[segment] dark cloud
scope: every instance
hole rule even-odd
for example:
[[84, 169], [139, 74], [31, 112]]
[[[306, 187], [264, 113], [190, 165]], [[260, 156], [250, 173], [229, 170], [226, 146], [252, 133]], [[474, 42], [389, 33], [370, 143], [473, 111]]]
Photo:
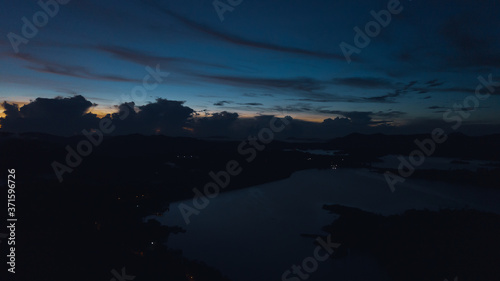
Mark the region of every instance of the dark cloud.
[[333, 83], [337, 84], [338, 85], [343, 85], [352, 87], [363, 88], [367, 88], [371, 89], [378, 88], [392, 88], [393, 86], [391, 82], [385, 79], [380, 78], [368, 77], [351, 77], [347, 78], [338, 78], [332, 79]]
[[397, 118], [402, 117], [402, 116], [407, 114], [406, 112], [398, 111], [391, 111], [393, 110], [385, 112], [383, 111], [379, 111], [372, 114], [372, 116], [380, 117], [385, 118]]
[[198, 118], [194, 123], [194, 131], [198, 137], [209, 137], [234, 136], [234, 130], [238, 127], [234, 125], [238, 119], [239, 115], [236, 113], [232, 113], [225, 111], [218, 113], [216, 113], [208, 117]]
[[283, 78], [279, 79], [275, 78], [250, 77], [242, 76], [230, 76], [216, 75], [196, 74], [192, 74], [207, 81], [226, 84], [227, 85], [250, 87], [260, 87], [274, 89], [291, 90], [305, 92], [312, 92], [318, 90], [324, 89], [328, 82], [306, 77], [288, 78]]
[[[405, 112], [389, 110], [387, 111], [380, 111], [376, 112], [368, 111], [352, 111], [332, 110], [318, 109], [317, 112], [325, 114], [331, 114], [340, 115], [348, 119], [352, 124], [363, 125], [372, 125], [382, 123], [390, 122], [393, 118], [398, 118], [408, 113]], [[373, 121], [373, 117], [380, 118], [388, 118], [391, 120], [383, 121]]]
[[4, 120], [0, 119], [2, 122], [2, 127], [8, 126], [7, 122], [19, 119], [21, 117], [19, 112], [19, 108], [17, 104], [10, 104], [7, 102], [3, 102], [2, 106], [4, 107], [4, 114], [8, 117]]
[[380, 102], [386, 102], [384, 101], [379, 101], [371, 100], [361, 97], [357, 97], [345, 95], [340, 95], [328, 93], [314, 92], [316, 93], [297, 93], [296, 95], [301, 96], [298, 98], [288, 99], [288, 100], [304, 102], [314, 102], [316, 103], [335, 102], [361, 103]]
[[77, 91], [69, 89], [58, 89], [57, 92], [64, 93], [74, 96], [79, 95], [79, 93]]
[[251, 102], [249, 103], [238, 103], [238, 105], [253, 106], [261, 106], [264, 104], [260, 103]]
[[396, 102], [395, 99], [396, 98], [402, 95], [418, 91], [412, 87], [418, 82], [416, 81], [411, 81], [405, 84], [403, 83], [399, 88], [394, 90], [393, 92], [384, 95], [372, 97], [364, 98], [362, 99], [369, 102], [392, 103]]
[[93, 72], [85, 67], [79, 66], [67, 65], [59, 63], [53, 61], [49, 61], [34, 57], [29, 54], [17, 53], [19, 54], [12, 54], [11, 56], [18, 59], [21, 59], [30, 63], [26, 68], [39, 72], [73, 77], [86, 79], [119, 82], [129, 82], [142, 83], [141, 80], [124, 77], [110, 74], [98, 74]]
[[[273, 115], [263, 115], [250, 118], [240, 118], [238, 114], [225, 111], [202, 117], [195, 117], [194, 109], [184, 106], [184, 102], [158, 99], [154, 102], [141, 106], [137, 106], [132, 102], [124, 103], [116, 106], [117, 112], [103, 118], [110, 118], [114, 129], [110, 134], [119, 135], [138, 133], [146, 135], [159, 134], [174, 136], [190, 136], [203, 137], [226, 136], [233, 138], [245, 138], [249, 135], [258, 133], [260, 129], [267, 127]], [[89, 130], [98, 129], [100, 120], [95, 114], [87, 113], [90, 108], [95, 105], [81, 96], [77, 96], [69, 98], [57, 98], [51, 99], [39, 98], [24, 106], [19, 109], [17, 105], [3, 102], [5, 118], [0, 119], [1, 130], [15, 132], [41, 132], [59, 135], [71, 135], [80, 134], [83, 129]], [[343, 135], [352, 132], [364, 132], [370, 130], [370, 125], [378, 124], [369, 117], [374, 113], [368, 112], [354, 112], [330, 111], [346, 117], [327, 119], [321, 123], [310, 122], [289, 118], [291, 124], [282, 135], [281, 138], [290, 137], [310, 138], [308, 137], [325, 138]], [[280, 108], [282, 112], [302, 110], [306, 111], [310, 109], [306, 104], [297, 104], [295, 109], [290, 107]]]
[[52, 134], [69, 136], [70, 135], [80, 134], [83, 129], [97, 128], [99, 120], [94, 113], [86, 113], [90, 108], [95, 105], [81, 96], [76, 96], [69, 98], [57, 98], [51, 99], [43, 98], [39, 98], [23, 106], [19, 109], [17, 105], [13, 105], [6, 102], [3, 103], [5, 118], [0, 119], [1, 128], [5, 131], [18, 132], [40, 132]]
[[441, 83], [437, 83], [423, 86], [415, 87], [412, 89], [415, 91], [419, 94], [430, 93], [475, 93], [475, 89], [471, 88], [463, 87], [453, 87], [441, 88], [437, 87], [445, 83], [443, 82], [439, 82]]
[[356, 123], [362, 123], [367, 124], [371, 121], [371, 117], [369, 116], [373, 113], [371, 112], [365, 112], [351, 111], [331, 110], [322, 110], [321, 109], [317, 110], [319, 113], [328, 114], [342, 115]]
[[[287, 99], [304, 102], [337, 102], [360, 103], [396, 103], [398, 97], [409, 94], [422, 94], [432, 92], [440, 93], [455, 92], [474, 92], [474, 89], [463, 87], [454, 87], [440, 88], [445, 82], [439, 81], [435, 79], [422, 83], [415, 80], [407, 82], [400, 82], [394, 83], [386, 79], [369, 77], [359, 78], [361, 77], [336, 78], [329, 80], [320, 80], [308, 77], [284, 78], [270, 78], [258, 77], [197, 74], [191, 74], [211, 83], [220, 83], [239, 87], [254, 88], [261, 88], [271, 90], [283, 90], [288, 95], [294, 95], [298, 97]], [[366, 97], [366, 93], [362, 96], [356, 96], [342, 95], [329, 93], [324, 91], [327, 87], [334, 85], [340, 85], [363, 89], [391, 89], [387, 94]], [[250, 94], [246, 93], [242, 95], [249, 97], [270, 96], [267, 94]]]
[[224, 106], [225, 104], [229, 104], [233, 103], [232, 101], [228, 101], [222, 100], [224, 101], [219, 101], [213, 104], [215, 106]]
[[306, 104], [299, 103], [295, 104], [284, 106], [275, 106], [270, 110], [273, 111], [287, 113], [307, 112], [312, 111], [313, 109], [310, 105]]
[[[262, 115], [251, 118], [241, 118], [238, 114], [225, 111], [212, 114], [206, 112], [206, 117], [197, 117], [194, 110], [184, 105], [183, 101], [174, 101], [159, 98], [154, 102], [137, 107], [133, 102], [123, 103], [116, 106], [117, 112], [103, 118], [110, 118], [115, 130], [110, 134], [117, 135], [132, 134], [137, 133], [147, 135], [160, 134], [172, 136], [215, 137], [226, 137], [240, 139], [256, 134], [263, 128], [269, 127], [269, 122], [273, 115]], [[448, 128], [450, 124], [444, 124], [441, 119], [433, 120], [412, 120], [401, 126], [391, 125], [399, 118], [408, 113], [391, 109], [383, 111], [350, 111], [313, 107], [306, 103], [298, 103], [273, 109], [280, 111], [285, 115], [291, 112], [305, 112], [337, 115], [335, 118], [328, 118], [319, 123], [306, 121], [287, 117], [290, 123], [286, 128], [277, 138], [284, 139], [291, 137], [298, 138], [316, 138], [323, 139], [343, 136], [354, 132], [363, 133], [424, 133], [432, 131], [437, 125], [442, 123], [442, 128]], [[73, 135], [80, 134], [84, 128], [89, 131], [99, 128], [99, 123], [102, 119], [88, 111], [95, 105], [80, 95], [69, 98], [55, 98], [51, 99], [39, 98], [19, 108], [18, 105], [6, 102], [2, 104], [6, 116], [0, 119], [1, 130], [13, 132], [40, 132], [58, 135]], [[446, 108], [435, 105], [428, 108], [433, 110], [440, 109], [441, 114]], [[469, 111], [474, 108], [462, 108]]]
[[[440, 33], [447, 42], [454, 48], [452, 52], [448, 52], [447, 57], [447, 65], [453, 67], [500, 67], [500, 56], [498, 35], [498, 29], [496, 29], [488, 23], [495, 22], [498, 14], [483, 10], [480, 12], [473, 10], [469, 10], [467, 14], [459, 14], [455, 15], [446, 21], [441, 28]], [[492, 28], [484, 28], [490, 26]]]
[[433, 110], [438, 109], [442, 109], [446, 107], [436, 106], [431, 106], [429, 107], [428, 108], [428, 109], [432, 109]]
[[414, 86], [414, 85], [418, 83], [418, 81], [411, 81], [406, 84], [404, 84], [403, 89], [403, 90], [407, 90]]
[[388, 103], [392, 103], [396, 102], [392, 99], [399, 96], [400, 94], [396, 92], [397, 93], [390, 93], [385, 95], [372, 97], [364, 98], [363, 99], [364, 101], [369, 102]]
[[138, 133], [147, 135], [156, 134], [163, 134], [173, 136], [178, 136], [185, 135], [189, 132], [185, 129], [189, 124], [190, 120], [194, 113], [194, 110], [183, 105], [184, 101], [174, 101], [158, 98], [156, 102], [147, 104], [142, 106], [137, 106], [133, 103], [125, 103], [118, 106], [119, 112], [111, 115], [113, 122], [116, 126], [116, 130], [115, 134], [125, 134]]
[[113, 46], [105, 46], [101, 45], [95, 47], [96, 49], [107, 53], [119, 59], [136, 63], [142, 66], [149, 65], [166, 64], [170, 67], [175, 66], [180, 68], [184, 65], [203, 67], [205, 69], [209, 67], [225, 69], [234, 69], [234, 68], [219, 64], [206, 62], [193, 59], [184, 58], [180, 57], [169, 57], [156, 55], [149, 52], [132, 49], [123, 47]]
[[372, 118], [371, 116], [372, 112], [344, 112], [343, 115], [351, 120], [351, 122], [352, 122], [356, 124], [370, 124]]
[[475, 89], [471, 88], [461, 87], [450, 87], [448, 88], [440, 88], [432, 89], [432, 91], [439, 92], [454, 92], [467, 93], [471, 93], [471, 94], [475, 93]]
[[473, 111], [479, 109], [486, 108], [490, 108], [485, 106], [471, 107], [465, 107], [459, 108], [449, 107], [435, 106], [431, 106], [427, 108], [433, 110], [440, 109], [436, 111], [433, 112], [436, 113], [443, 113], [449, 111], [447, 110], [460, 111]]
[[[173, 11], [162, 6], [153, 0], [143, 0], [144, 3], [151, 5], [155, 10], [160, 11], [171, 17], [176, 19], [180, 22], [192, 29], [222, 41], [246, 47], [254, 48], [258, 48], [266, 50], [289, 53], [299, 55], [311, 56], [324, 59], [331, 59], [344, 61], [345, 57], [343, 55], [337, 54], [313, 51], [300, 48], [277, 45], [271, 43], [267, 43], [249, 40], [236, 35], [225, 33], [200, 23], [194, 21], [178, 14]], [[358, 60], [352, 59], [356, 61]]]
[[244, 93], [243, 96], [248, 97], [271, 97], [275, 96], [273, 94], [265, 93], [261, 94], [253, 93]]
[[438, 81], [438, 79], [434, 79], [432, 80], [431, 80], [425, 83], [426, 84], [430, 86], [428, 87], [434, 87], [439, 86], [445, 83], [443, 82]]

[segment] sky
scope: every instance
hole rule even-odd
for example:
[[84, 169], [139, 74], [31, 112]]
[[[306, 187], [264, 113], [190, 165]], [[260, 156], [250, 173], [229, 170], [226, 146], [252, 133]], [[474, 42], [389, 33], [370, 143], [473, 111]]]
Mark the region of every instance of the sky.
[[[5, 111], [0, 117], [1, 128], [13, 130], [21, 125], [7, 118], [27, 121], [34, 116], [45, 116], [48, 109], [65, 112], [60, 106], [77, 108], [77, 117], [90, 113], [97, 119], [117, 112], [120, 104], [133, 102], [134, 111], [138, 111], [164, 106], [189, 114], [187, 118], [228, 119], [256, 118], [268, 116], [291, 116], [294, 120], [320, 124], [336, 121], [348, 121], [352, 128], [338, 131], [400, 132], [404, 133], [421, 132], [442, 123], [447, 109], [466, 111], [466, 126], [484, 133], [499, 133], [500, 89], [472, 109], [470, 105], [463, 105], [466, 98], [474, 95], [479, 76], [500, 82], [500, 21], [498, 0], [466, 1], [356, 0], [352, 1], [244, 0], [186, 0], [182, 1], [150, 0], [71, 1], [66, 0], [16, 1], [1, 0], [3, 4], [0, 14], [0, 99]], [[40, 24], [35, 33], [29, 26], [36, 22]], [[30, 129], [44, 126], [33, 123]], [[6, 108], [17, 103], [17, 108]]]

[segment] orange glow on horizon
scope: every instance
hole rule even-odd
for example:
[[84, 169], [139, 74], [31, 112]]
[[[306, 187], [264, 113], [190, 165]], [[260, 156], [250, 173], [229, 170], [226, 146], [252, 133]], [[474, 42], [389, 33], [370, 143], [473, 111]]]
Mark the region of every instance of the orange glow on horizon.
[[106, 116], [108, 114], [112, 114], [117, 112], [117, 110], [116, 109], [104, 108], [94, 107], [90, 109], [85, 113], [89, 113], [96, 114], [97, 117], [102, 118]]
[[[117, 108], [111, 107], [104, 107], [96, 106], [98, 107], [93, 107], [89, 109], [86, 113], [91, 113], [96, 115], [97, 117], [102, 118], [109, 114], [117, 113], [118, 112]], [[298, 120], [308, 121], [310, 122], [321, 123], [325, 119], [329, 118], [330, 116], [306, 115], [295, 115], [291, 117]], [[239, 118], [254, 118], [258, 114], [251, 114], [244, 112], [238, 112]], [[19, 108], [25, 105], [30, 103], [30, 101], [7, 101], [8, 103], [13, 104], [17, 104]], [[4, 109], [0, 102], [0, 118], [5, 117]], [[184, 127], [183, 129], [193, 132], [193, 128]], [[206, 116], [194, 116], [194, 118], [202, 118]], [[277, 117], [281, 118], [285, 117], [283, 116], [276, 115]]]
[[[14, 104], [18, 105], [18, 108], [20, 108], [25, 105], [31, 102], [27, 101], [29, 102], [21, 101], [5, 101], [6, 102], [10, 104]], [[2, 101], [1, 100], [0, 107], [0, 118], [4, 118], [6, 116], [4, 112], [5, 109], [4, 109], [3, 105], [2, 105], [4, 101]]]

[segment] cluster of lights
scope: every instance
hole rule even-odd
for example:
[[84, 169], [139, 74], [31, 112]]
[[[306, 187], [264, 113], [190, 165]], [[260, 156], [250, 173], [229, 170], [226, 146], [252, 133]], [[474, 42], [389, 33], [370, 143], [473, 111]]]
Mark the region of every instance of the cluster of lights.
[[[117, 197], [117, 200], [121, 200], [121, 197]], [[143, 193], [140, 197], [145, 197], [145, 196]], [[139, 196], [140, 195], [136, 195], [136, 198], [139, 198]]]

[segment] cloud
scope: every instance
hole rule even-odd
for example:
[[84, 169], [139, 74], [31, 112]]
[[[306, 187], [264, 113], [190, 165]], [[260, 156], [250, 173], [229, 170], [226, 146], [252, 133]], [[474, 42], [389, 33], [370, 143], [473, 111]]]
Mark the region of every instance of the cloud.
[[436, 106], [431, 106], [427, 108], [432, 110], [441, 109], [438, 111], [433, 111], [436, 113], [443, 113], [449, 110], [458, 111], [473, 111], [477, 109], [479, 109], [490, 108], [486, 106], [470, 107], [460, 107], [462, 108], [446, 107], [438, 106], [434, 105]]
[[60, 88], [56, 91], [58, 92], [68, 94], [74, 96], [79, 95], [79, 93], [77, 91], [69, 89], [64, 89]]
[[[203, 117], [198, 117], [193, 109], [184, 105], [183, 101], [168, 100], [159, 98], [154, 102], [137, 107], [133, 102], [123, 103], [116, 106], [117, 112], [101, 118], [89, 112], [94, 104], [79, 95], [68, 98], [38, 98], [23, 106], [7, 102], [3, 102], [5, 117], [0, 119], [1, 130], [11, 132], [40, 132], [58, 135], [70, 136], [80, 134], [83, 129], [90, 131], [99, 128], [99, 122], [104, 118], [110, 118], [114, 127], [113, 135], [124, 135], [137, 133], [147, 135], [159, 134], [171, 136], [212, 137], [226, 137], [240, 139], [257, 134], [261, 129], [269, 126], [269, 122], [274, 115], [262, 115], [249, 118], [242, 118], [237, 113], [225, 111], [209, 114]], [[289, 106], [275, 107], [274, 110], [283, 112], [285, 114], [292, 112], [302, 112], [328, 114], [336, 115], [335, 118], [327, 118], [320, 122], [311, 122], [287, 117], [290, 124], [277, 138], [281, 139], [292, 138], [312, 138], [325, 139], [343, 136], [354, 132], [363, 133], [424, 133], [432, 130], [439, 122], [443, 123], [442, 119], [416, 120], [407, 120], [406, 125], [393, 125], [397, 120], [408, 113], [391, 109], [384, 111], [348, 111], [337, 109], [328, 109], [311, 106], [306, 103], [298, 103]], [[434, 110], [446, 108], [435, 105], [428, 108]], [[472, 110], [472, 108], [464, 108], [461, 110]], [[442, 124], [444, 129], [447, 124]]]
[[[154, 102], [141, 106], [136, 106], [133, 102], [123, 103], [116, 106], [117, 113], [109, 114], [105, 118], [110, 118], [114, 127], [113, 135], [122, 135], [138, 133], [146, 135], [161, 134], [172, 136], [191, 136], [200, 137], [227, 136], [233, 138], [245, 138], [249, 135], [258, 133], [259, 130], [269, 125], [272, 115], [263, 115], [250, 118], [240, 118], [238, 114], [225, 111], [216, 113], [205, 117], [196, 117], [194, 110], [184, 105], [183, 101], [173, 101], [159, 98]], [[67, 136], [80, 134], [83, 129], [89, 130], [98, 129], [99, 123], [102, 119], [91, 113], [87, 113], [94, 104], [79, 95], [68, 98], [59, 97], [51, 99], [39, 98], [19, 108], [17, 104], [3, 103], [5, 118], [0, 119], [1, 130], [13, 132], [40, 132]], [[322, 123], [309, 122], [290, 118], [291, 125], [281, 137], [294, 137], [307, 138], [311, 137], [328, 138], [356, 131], [370, 131], [369, 125], [378, 124], [371, 119], [372, 112], [355, 112], [333, 111], [346, 117], [331, 119], [327, 119]], [[307, 104], [296, 104], [297, 109], [300, 105], [303, 111], [308, 110]], [[282, 108], [283, 113], [293, 108]]]
[[[279, 90], [286, 91], [286, 94], [300, 96], [289, 100], [317, 102], [339, 102], [362, 103], [391, 103], [395, 102], [395, 98], [408, 93], [416, 93], [427, 89], [415, 87], [418, 81], [412, 81], [405, 83], [393, 83], [387, 79], [368, 77], [362, 78], [358, 77], [336, 78], [329, 80], [320, 80], [308, 77], [280, 78], [251, 77], [245, 76], [230, 76], [220, 75], [194, 74], [191, 74], [211, 83], [220, 83], [234, 86], [252, 88], [262, 88], [272, 90]], [[365, 97], [341, 95], [323, 92], [327, 87], [333, 85], [341, 85], [363, 89], [394, 89], [393, 91], [384, 95], [371, 97]], [[270, 96], [266, 94], [252, 94], [246, 93], [242, 95], [249, 97]]]
[[158, 11], [160, 11], [184, 24], [186, 26], [192, 29], [222, 41], [233, 44], [246, 47], [263, 49], [271, 51], [282, 52], [305, 56], [311, 56], [324, 59], [330, 59], [344, 61], [345, 57], [340, 54], [328, 53], [308, 50], [300, 48], [283, 46], [274, 44], [249, 40], [236, 35], [225, 33], [212, 28], [208, 26], [194, 21], [178, 14], [173, 11], [158, 4], [157, 1], [147, 0], [143, 0], [143, 2], [149, 5]]
[[491, 23], [496, 21], [497, 13], [491, 13], [477, 12], [472, 9], [466, 14], [459, 14], [455, 15], [446, 21], [442, 26], [440, 30], [440, 34], [453, 48], [452, 52], [448, 52], [446, 59], [447, 66], [454, 67], [500, 67], [500, 56], [498, 35], [498, 31], [493, 28], [484, 28], [491, 26]]
[[434, 87], [439, 86], [445, 83], [443, 82], [438, 81], [438, 79], [434, 79], [432, 80], [431, 80], [425, 83], [426, 84], [430, 86], [428, 87]]
[[392, 103], [396, 102], [392, 99], [400, 96], [400, 93], [396, 92], [394, 93], [390, 93], [385, 95], [372, 97], [364, 98], [362, 99], [367, 102], [388, 103]]
[[111, 114], [112, 121], [116, 126], [116, 130], [114, 134], [125, 134], [138, 133], [146, 135], [159, 134], [163, 134], [173, 136], [179, 136], [186, 135], [185, 127], [189, 125], [190, 120], [194, 113], [194, 110], [184, 105], [184, 101], [175, 101], [159, 98], [155, 102], [140, 106], [135, 106], [134, 102], [128, 103], [124, 103], [118, 106], [118, 113]]
[[83, 97], [79, 95], [68, 98], [64, 98], [58, 97], [53, 99], [39, 98], [19, 108], [15, 105], [3, 102], [5, 117], [0, 119], [1, 128], [5, 131], [16, 132], [40, 132], [52, 134], [69, 136], [70, 135], [80, 134], [83, 129], [97, 128], [99, 120], [94, 113], [86, 113], [94, 105]]
[[423, 93], [427, 92], [427, 89], [416, 87], [414, 86], [418, 84], [418, 81], [409, 81], [411, 82], [403, 83], [398, 83], [400, 84], [399, 88], [396, 89], [392, 92], [388, 93], [384, 95], [372, 97], [363, 98], [363, 100], [369, 102], [390, 103], [394, 103], [396, 102], [396, 98], [401, 96], [404, 95], [412, 93]]
[[215, 113], [211, 116], [196, 119], [194, 123], [194, 131], [196, 132], [196, 136], [203, 137], [207, 137], [234, 136], [234, 131], [236, 128], [234, 125], [238, 119], [239, 115], [236, 113], [232, 113], [225, 111], [219, 113]]
[[475, 89], [471, 88], [463, 87], [451, 87], [447, 88], [437, 88], [430, 90], [436, 92], [441, 92], [445, 93], [449, 92], [466, 93], [471, 93], [471, 94], [475, 93]]
[[[19, 108], [18, 104], [14, 104], [14, 103], [11, 104], [5, 101], [2, 104], [2, 105], [4, 109], [4, 114], [10, 118], [11, 120], [15, 120], [20, 118]], [[4, 121], [0, 124], [2, 124], [2, 127], [8, 126], [5, 122], [5, 120], [1, 120], [0, 118], [0, 121]]]
[[300, 98], [295, 98], [289, 99], [287, 100], [291, 100], [305, 102], [314, 102], [318, 103], [333, 102], [340, 102], [359, 103], [363, 103], [370, 102], [363, 99], [365, 98], [359, 97], [355, 97], [344, 95], [340, 95], [328, 93], [298, 93], [299, 97]]
[[51, 61], [47, 61], [39, 58], [36, 58], [29, 54], [18, 53], [10, 55], [15, 58], [23, 60], [29, 62], [31, 65], [26, 66], [26, 68], [39, 72], [73, 77], [94, 80], [98, 80], [118, 82], [128, 82], [141, 83], [141, 80], [124, 77], [111, 74], [100, 74], [94, 73], [87, 68], [86, 67], [78, 66], [67, 65]]
[[431, 110], [440, 109], [447, 109], [445, 107], [437, 106], [431, 106], [429, 107], [427, 108], [429, 109], [433, 109]]
[[328, 82], [306, 77], [286, 78], [271, 78], [257, 77], [235, 76], [214, 75], [202, 74], [192, 74], [207, 81], [226, 84], [227, 85], [250, 87], [262, 87], [264, 88], [290, 90], [306, 92], [312, 92], [316, 90], [324, 89]]
[[377, 111], [379, 112], [372, 113], [372, 116], [380, 117], [385, 118], [397, 118], [402, 117], [402, 116], [407, 114], [406, 112], [398, 111], [389, 111], [385, 112], [381, 111]]
[[213, 104], [215, 106], [224, 106], [225, 104], [229, 104], [233, 103], [232, 101], [228, 101], [222, 100], [224, 101], [219, 101]]
[[[389, 111], [380, 111], [376, 112], [368, 111], [352, 111], [332, 110], [318, 109], [317, 112], [324, 114], [331, 114], [340, 115], [344, 117], [349, 119], [350, 122], [354, 124], [365, 125], [370, 125], [382, 123], [390, 121], [395, 118], [398, 118], [408, 113], [407, 112], [387, 110]], [[382, 118], [390, 118], [390, 120], [384, 121], [373, 121], [373, 117]]]
[[275, 106], [270, 110], [273, 111], [287, 113], [307, 112], [311, 111], [314, 109], [309, 104], [301, 103], [296, 103], [298, 104], [293, 104], [285, 106]]
[[251, 102], [249, 103], [238, 103], [238, 105], [253, 106], [260, 106], [264, 105], [261, 103]]
[[249, 97], [262, 97], [260, 96], [268, 97], [272, 97], [275, 95], [268, 93], [264, 93], [260, 94], [254, 93], [245, 93], [243, 94], [242, 95], [242, 96]]
[[[400, 89], [396, 89], [395, 93], [391, 93], [383, 96], [366, 98], [344, 95], [340, 95], [324, 92], [327, 86], [337, 83], [342, 83], [346, 85], [355, 85], [354, 83], [362, 81], [363, 84], [355, 84], [362, 88], [368, 87], [368, 85], [377, 85], [377, 87], [388, 86], [393, 85], [387, 81], [368, 78], [364, 79], [352, 78], [332, 79], [328, 81], [315, 79], [308, 77], [282, 78], [272, 78], [239, 76], [233, 76], [198, 74], [191, 74], [212, 83], [220, 83], [234, 86], [252, 88], [262, 88], [272, 90], [282, 90], [288, 95], [294, 95], [299, 97], [288, 99], [305, 102], [338, 102], [361, 103], [390, 103], [395, 101], [389, 99], [410, 91], [408, 88], [417, 82], [413, 81], [406, 84]], [[252, 97], [263, 96], [274, 96], [267, 94], [251, 94], [245, 93], [244, 96]]]
[[333, 83], [338, 84], [336, 85], [341, 85], [359, 88], [367, 88], [371, 89], [378, 88], [393, 88], [393, 86], [391, 82], [385, 79], [380, 78], [368, 77], [349, 77], [347, 78], [338, 78], [332, 79]]
[[148, 52], [135, 49], [125, 48], [126, 47], [110, 46], [101, 45], [94, 48], [109, 54], [119, 59], [136, 63], [142, 66], [147, 65], [166, 64], [171, 67], [174, 65], [178, 67], [185, 65], [195, 66], [202, 67], [205, 69], [208, 67], [224, 69], [234, 69], [234, 68], [224, 65], [213, 63], [206, 62], [198, 60], [179, 57], [169, 57], [152, 54]]

